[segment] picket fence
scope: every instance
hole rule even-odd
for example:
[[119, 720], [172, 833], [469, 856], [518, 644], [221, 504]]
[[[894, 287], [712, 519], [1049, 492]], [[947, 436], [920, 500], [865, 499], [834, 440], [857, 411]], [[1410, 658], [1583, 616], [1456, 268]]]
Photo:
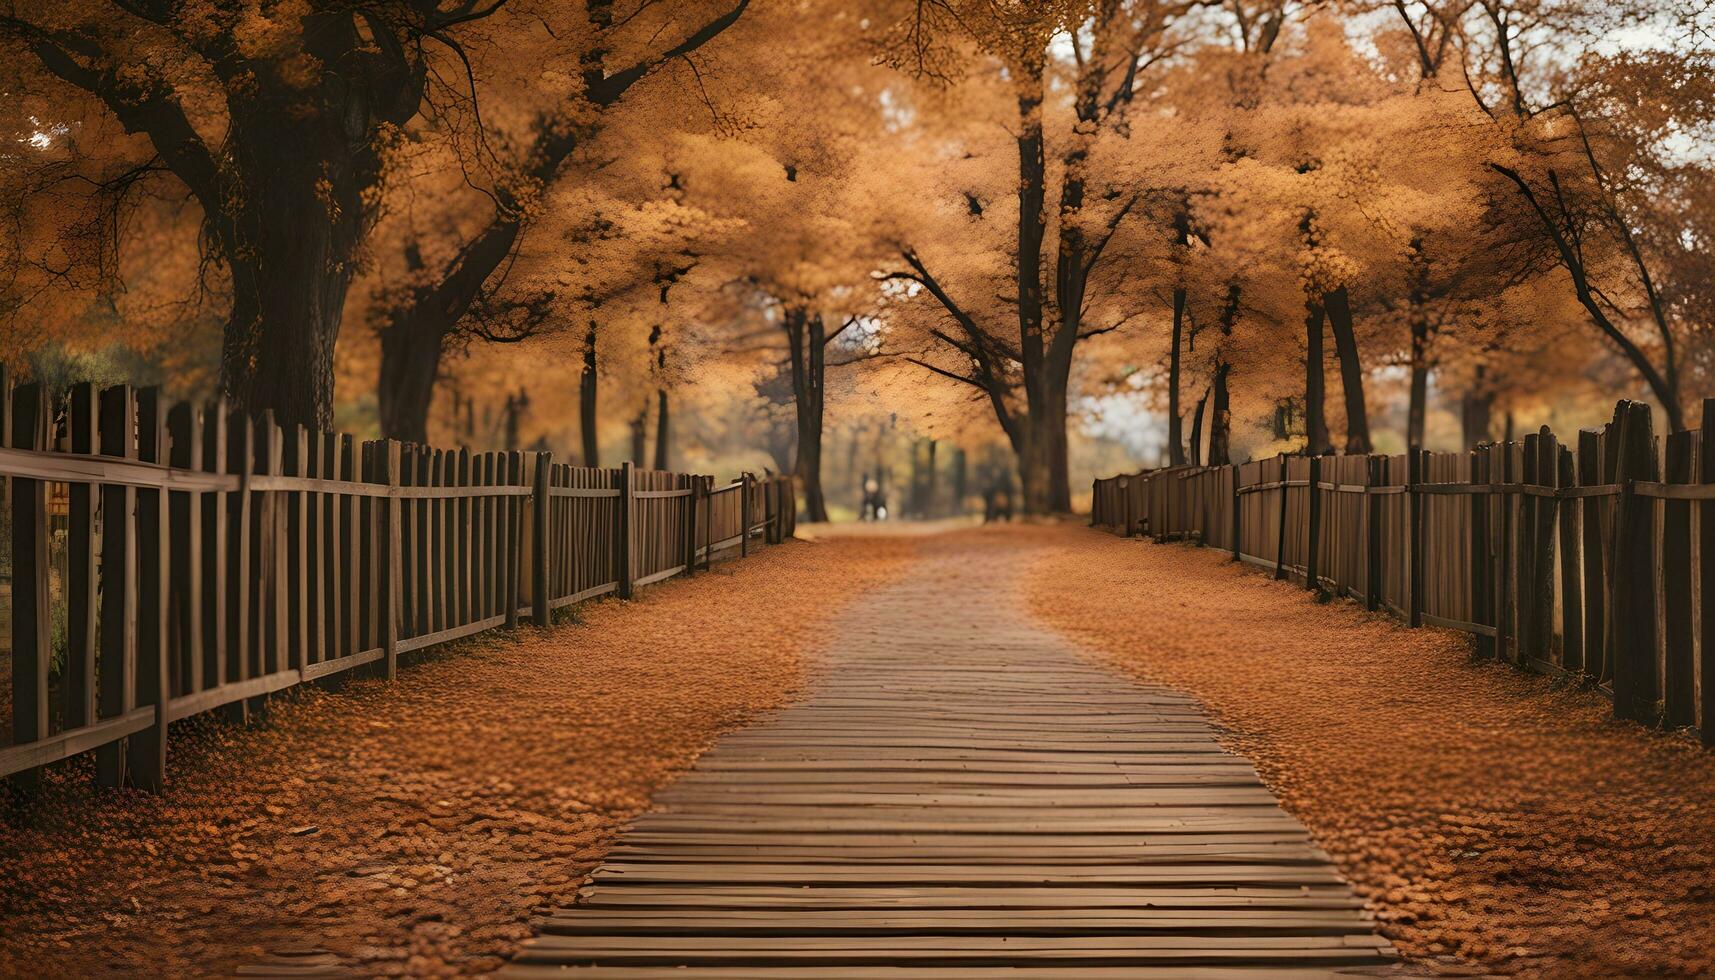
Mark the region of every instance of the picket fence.
[[[704, 475], [556, 464], [548, 452], [476, 452], [379, 441], [276, 425], [269, 413], [253, 418], [216, 403], [167, 405], [157, 390], [75, 385], [60, 398], [39, 384], [9, 385], [0, 367], [0, 444], [0, 490], [11, 500], [11, 744], [0, 748], [0, 774], [30, 785], [42, 766], [92, 751], [100, 783], [159, 789], [164, 777], [169, 723], [212, 710], [243, 721], [277, 691], [362, 668], [394, 678], [400, 655], [524, 620], [546, 626], [560, 607], [690, 573], [731, 548], [741, 555], [792, 536], [797, 506], [790, 478], [743, 478], [718, 488]], [[63, 548], [63, 572], [49, 565]]]
[[1670, 727], [1696, 727], [1705, 745], [1715, 745], [1715, 437], [1715, 398], [1703, 403], [1702, 429], [1656, 437], [1649, 406], [1622, 400], [1608, 424], [1579, 432], [1575, 444], [1564, 446], [1546, 426], [1537, 434], [1460, 453], [1415, 451], [1399, 455], [1281, 456], [1237, 465], [1172, 467], [1095, 481], [1091, 522], [1117, 531], [1220, 548], [1276, 577], [1396, 614], [1412, 626], [1425, 624], [1470, 632], [1481, 656], [1500, 658], [1527, 670], [1585, 679], [1612, 697], [1615, 716]]

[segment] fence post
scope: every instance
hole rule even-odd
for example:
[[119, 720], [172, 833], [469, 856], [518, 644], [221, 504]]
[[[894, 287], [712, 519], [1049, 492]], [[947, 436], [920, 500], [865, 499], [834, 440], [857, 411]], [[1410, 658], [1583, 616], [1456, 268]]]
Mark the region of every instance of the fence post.
[[386, 548], [386, 557], [378, 560], [380, 576], [380, 594], [383, 604], [378, 623], [383, 651], [385, 677], [391, 681], [397, 677], [397, 646], [400, 628], [401, 587], [404, 570], [401, 565], [403, 540], [401, 522], [402, 511], [401, 500], [395, 493], [400, 485], [401, 447], [397, 440], [388, 439], [381, 443], [378, 464], [381, 470], [378, 476], [388, 487], [389, 493], [382, 508], [382, 532], [378, 543]]
[[1375, 611], [1380, 608], [1382, 583], [1381, 512], [1381, 494], [1373, 492], [1373, 488], [1384, 486], [1384, 458], [1371, 455], [1365, 458], [1366, 472], [1364, 504], [1365, 514], [1365, 606], [1368, 611]]
[[[98, 558], [95, 532], [98, 516], [99, 491], [96, 485], [74, 482], [69, 489], [69, 523], [67, 539], [67, 617], [65, 675], [67, 728], [81, 727], [97, 721], [97, 648], [98, 638], [97, 581]], [[67, 414], [71, 452], [88, 457], [98, 450], [98, 408], [96, 387], [90, 382], [73, 385]]]
[[[49, 737], [49, 679], [52, 651], [49, 597], [50, 537], [46, 505], [47, 483], [41, 480], [14, 478], [12, 482], [12, 742], [20, 745]], [[11, 397], [10, 443], [15, 449], [45, 450], [50, 416], [42, 384], [33, 383], [16, 387]], [[20, 786], [32, 789], [39, 781], [39, 770], [26, 770], [13, 777]]]
[[1321, 505], [1319, 484], [1321, 480], [1322, 457], [1312, 454], [1308, 459], [1307, 515], [1308, 533], [1306, 556], [1306, 589], [1313, 592], [1320, 591], [1319, 558], [1319, 539], [1321, 527]]
[[695, 573], [697, 554], [697, 529], [699, 518], [699, 508], [704, 495], [703, 481], [699, 476], [687, 474], [680, 477], [681, 486], [690, 492], [684, 499], [686, 509], [685, 513], [684, 554], [685, 576], [689, 577]]
[[[1540, 659], [1547, 663], [1554, 660], [1553, 641], [1554, 635], [1556, 519], [1560, 504], [1557, 496], [1540, 496], [1537, 502], [1533, 580], [1534, 587], [1533, 644]], [[1552, 490], [1558, 485], [1559, 442], [1546, 425], [1541, 428], [1536, 446], [1537, 458], [1537, 485]]]
[[748, 557], [751, 510], [752, 476], [748, 472], [741, 475], [741, 487], [740, 492], [741, 500], [740, 533], [741, 531], [740, 552], [741, 557]]
[[1648, 723], [1654, 720], [1657, 691], [1654, 656], [1656, 645], [1655, 543], [1653, 529], [1653, 501], [1636, 493], [1635, 482], [1654, 480], [1654, 452], [1651, 414], [1647, 404], [1627, 401], [1622, 418], [1617, 459], [1621, 490], [1616, 530], [1612, 612], [1614, 716]]
[[622, 462], [618, 472], [619, 488], [621, 492], [617, 503], [617, 537], [616, 544], [618, 583], [617, 595], [623, 599], [631, 599], [634, 588], [632, 526], [634, 495], [634, 482], [632, 464], [630, 460]]
[[1287, 521], [1289, 513], [1287, 477], [1288, 471], [1287, 459], [1283, 454], [1274, 458], [1278, 466], [1278, 488], [1280, 495], [1280, 504], [1278, 512], [1277, 558], [1273, 577], [1277, 580], [1286, 579], [1285, 560], [1285, 551], [1287, 536]]
[[552, 472], [552, 452], [540, 452], [535, 454], [531, 504], [532, 526], [532, 588], [533, 624], [540, 627], [549, 625], [551, 620], [549, 589], [551, 556], [549, 551], [551, 510], [550, 479]]
[[1242, 498], [1239, 492], [1240, 486], [1240, 464], [1229, 464], [1228, 469], [1231, 492], [1229, 498], [1231, 509], [1230, 517], [1232, 538], [1231, 542], [1232, 560], [1236, 562], [1241, 560], [1242, 552]]
[[[171, 699], [169, 653], [167, 640], [169, 552], [165, 536], [169, 527], [168, 496], [164, 489], [141, 489], [137, 495], [138, 608], [137, 613], [137, 703], [155, 708], [153, 725], [129, 738], [127, 781], [135, 787], [158, 793], [164, 784], [168, 714]], [[166, 463], [165, 409], [158, 387], [139, 391], [137, 425], [140, 460], [152, 463]]]
[[[1665, 727], [1676, 728], [1695, 724], [1695, 667], [1692, 626], [1691, 504], [1689, 500], [1668, 499], [1663, 502], [1663, 552], [1661, 558], [1663, 596], [1664, 656], [1662, 686]], [[1693, 482], [1693, 432], [1681, 431], [1667, 435], [1665, 480], [1667, 484], [1685, 485]]]
[[1406, 490], [1408, 554], [1406, 593], [1407, 601], [1407, 626], [1421, 627], [1424, 601], [1424, 583], [1422, 497], [1419, 486], [1424, 480], [1425, 451], [1409, 447], [1406, 452], [1407, 466]]
[[[1561, 662], [1563, 669], [1578, 670], [1582, 667], [1583, 638], [1582, 633], [1582, 604], [1578, 544], [1578, 508], [1575, 499], [1560, 496], [1557, 500], [1561, 561], [1561, 597], [1563, 642]], [[1572, 452], [1568, 447], [1560, 446], [1556, 458], [1556, 486], [1562, 489], [1574, 487], [1576, 482]]]
[[[518, 495], [506, 497], [508, 505], [505, 532], [505, 558], [502, 597], [506, 629], [517, 627], [520, 590], [522, 543], [522, 500]], [[502, 483], [510, 487], [522, 486], [522, 452], [510, 451], [503, 454], [501, 462], [504, 470]]]
[[[1704, 747], [1715, 747], [1715, 683], [1710, 682], [1715, 676], [1715, 500], [1704, 500], [1699, 503], [1699, 587], [1702, 611], [1700, 657], [1701, 677], [1705, 679], [1701, 687], [1701, 715], [1700, 736]], [[1702, 426], [1699, 437], [1698, 481], [1704, 484], [1715, 484], [1715, 399], [1706, 399], [1702, 406]]]
[[764, 522], [764, 543], [772, 545], [777, 542], [776, 533], [777, 511], [777, 481], [771, 477], [762, 483], [762, 499]]
[[[1486, 491], [1489, 484], [1489, 452], [1485, 449], [1475, 448], [1467, 452], [1468, 468], [1468, 483], [1474, 487], [1485, 487], [1484, 491], [1471, 494], [1469, 547], [1470, 561], [1470, 602], [1472, 623], [1482, 626], [1493, 626], [1491, 573], [1492, 561], [1489, 527], [1490, 506], [1494, 495]], [[1494, 637], [1480, 633], [1475, 636], [1475, 651], [1478, 657], [1494, 657]]]
[[[132, 516], [136, 491], [133, 487], [108, 484], [100, 487], [103, 513], [110, 516], [103, 520], [101, 547], [104, 563], [100, 596], [100, 670], [97, 680], [99, 711], [106, 718], [126, 713], [134, 706], [135, 634], [135, 541]], [[120, 386], [102, 390], [99, 399], [99, 450], [103, 456], [127, 459], [136, 458], [134, 399], [130, 387]], [[96, 749], [97, 784], [114, 788], [124, 783], [125, 742], [116, 740]], [[14, 596], [21, 593], [14, 581]]]

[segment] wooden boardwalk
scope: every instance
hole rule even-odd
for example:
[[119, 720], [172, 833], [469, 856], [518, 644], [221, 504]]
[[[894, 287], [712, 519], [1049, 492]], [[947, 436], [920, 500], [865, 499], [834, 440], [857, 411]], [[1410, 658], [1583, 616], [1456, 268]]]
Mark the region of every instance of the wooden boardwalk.
[[507, 970], [511, 977], [592, 977], [1317, 976], [1391, 973], [1397, 969], [1391, 946], [1375, 936], [1359, 902], [1298, 824], [1278, 807], [1247, 761], [1222, 751], [1198, 706], [1170, 690], [1137, 685], [1093, 664], [1024, 618], [1002, 571], [932, 561], [912, 581], [864, 598], [843, 620], [808, 699], [722, 741], [637, 821], [572, 907], [552, 913]]

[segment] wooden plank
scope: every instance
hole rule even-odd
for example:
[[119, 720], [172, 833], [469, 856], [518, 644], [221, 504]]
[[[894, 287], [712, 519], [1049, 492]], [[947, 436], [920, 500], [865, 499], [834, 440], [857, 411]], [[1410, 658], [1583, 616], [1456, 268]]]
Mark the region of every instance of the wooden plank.
[[530, 501], [533, 537], [532, 550], [532, 596], [533, 624], [539, 627], [547, 627], [551, 622], [550, 578], [552, 573], [552, 554], [550, 543], [553, 537], [552, 512], [549, 490], [553, 466], [551, 453], [534, 453], [533, 491]]
[[[1579, 515], [1579, 504], [1574, 500], [1566, 499], [1558, 502], [1560, 560], [1561, 614], [1562, 632], [1561, 665], [1568, 671], [1577, 672], [1583, 669], [1583, 613]], [[1556, 461], [1557, 485], [1563, 488], [1577, 486], [1574, 457], [1568, 448], [1560, 447]]]
[[[616, 558], [617, 594], [620, 599], [631, 599], [634, 590], [636, 562], [634, 553], [636, 532], [634, 525], [636, 506], [634, 499], [635, 479], [631, 462], [625, 461], [617, 471], [616, 486], [621, 492], [616, 510], [616, 522], [614, 537]], [[746, 499], [748, 503], [748, 482], [746, 482]]]
[[[1663, 724], [1672, 729], [1696, 724], [1696, 659], [1693, 641], [1691, 502], [1671, 499], [1662, 502], [1662, 539], [1661, 566], [1664, 655], [1662, 680]], [[1672, 484], [1689, 484], [1693, 483], [1696, 434], [1683, 430], [1667, 436], [1665, 482]]]
[[[129, 714], [136, 706], [134, 681], [135, 665], [136, 542], [134, 533], [135, 487], [103, 484], [100, 491], [102, 512], [99, 692], [99, 714], [106, 719]], [[105, 389], [100, 395], [99, 418], [100, 452], [105, 456], [124, 459], [136, 459], [135, 408], [133, 393], [128, 386]], [[97, 782], [102, 786], [115, 787], [124, 784], [125, 754], [123, 742], [112, 742], [96, 749]]]
[[[11, 482], [12, 611], [11, 668], [12, 702], [12, 744], [22, 745], [47, 739], [50, 731], [49, 679], [51, 670], [50, 550], [51, 538], [47, 510], [47, 485], [44, 481], [14, 477]], [[38, 382], [18, 386], [11, 394], [10, 440], [13, 448], [42, 451], [48, 447], [51, 416], [46, 389]], [[38, 778], [35, 770], [27, 770], [14, 777], [24, 787], [34, 786]]]
[[1657, 624], [1656, 561], [1653, 502], [1631, 491], [1631, 481], [1657, 479], [1651, 411], [1644, 403], [1627, 402], [1624, 407], [1617, 454], [1620, 478], [1626, 481], [1618, 502], [1612, 608], [1614, 717], [1649, 723], [1656, 722], [1659, 691], [1656, 658]]
[[[201, 689], [202, 651], [202, 584], [204, 551], [201, 540], [203, 525], [198, 498], [203, 495], [173, 490], [169, 495], [170, 531], [169, 535], [171, 576], [169, 594], [171, 617], [169, 625], [169, 648], [172, 652], [173, 682], [169, 690], [175, 696]], [[202, 417], [193, 405], [179, 402], [168, 411], [167, 425], [170, 442], [170, 462], [175, 468], [199, 469], [202, 456]]]
[[[158, 489], [144, 489], [137, 492], [137, 588], [136, 705], [156, 707], [153, 725], [128, 738], [126, 777], [130, 785], [157, 793], [164, 785], [167, 748], [168, 713], [171, 701], [169, 627], [170, 550], [165, 537], [169, 527], [169, 503], [166, 493]], [[161, 463], [167, 462], [166, 407], [158, 387], [140, 390], [137, 400], [138, 456], [144, 462]]]
[[[94, 723], [98, 718], [97, 663], [99, 635], [97, 528], [100, 488], [84, 482], [69, 485], [66, 550], [67, 578], [65, 591], [67, 612], [66, 655], [64, 669], [66, 729], [74, 729]], [[70, 452], [90, 456], [97, 452], [99, 441], [98, 393], [93, 383], [83, 382], [72, 386], [66, 414]]]
[[[402, 609], [401, 597], [405, 578], [409, 577], [401, 560], [404, 536], [402, 506], [403, 501], [390, 496], [383, 507], [378, 543], [379, 593], [382, 604], [378, 626], [384, 657], [384, 675], [388, 681], [396, 680]], [[386, 440], [376, 448], [377, 480], [391, 487], [398, 486], [402, 470], [401, 447], [397, 440]]]
[[[202, 558], [201, 641], [203, 645], [202, 679], [198, 689], [212, 689], [225, 682], [228, 656], [228, 630], [227, 611], [229, 544], [226, 512], [229, 495], [220, 491], [201, 494], [199, 517], [201, 522]], [[211, 474], [227, 473], [228, 413], [224, 399], [217, 399], [203, 407], [203, 440], [200, 469]]]
[[[1604, 567], [1607, 557], [1603, 539], [1601, 511], [1606, 505], [1601, 498], [1587, 497], [1579, 506], [1580, 513], [1582, 590], [1584, 621], [1582, 634], [1584, 641], [1582, 668], [1590, 676], [1601, 677], [1605, 671], [1606, 604], [1607, 600]], [[1585, 487], [1598, 485], [1604, 482], [1601, 436], [1594, 430], [1580, 430], [1577, 457], [1578, 486]]]
[[[306, 496], [302, 491], [281, 493], [283, 537], [285, 636], [284, 656], [279, 666], [300, 669], [308, 662], [308, 534]], [[308, 442], [307, 433], [302, 425], [293, 424], [283, 429], [281, 473], [288, 476], [305, 477], [309, 475]]]

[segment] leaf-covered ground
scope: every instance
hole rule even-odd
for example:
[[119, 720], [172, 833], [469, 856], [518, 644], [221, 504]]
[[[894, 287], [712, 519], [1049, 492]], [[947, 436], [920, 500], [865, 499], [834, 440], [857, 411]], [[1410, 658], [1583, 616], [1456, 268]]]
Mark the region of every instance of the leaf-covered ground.
[[1561, 976], [1706, 976], [1715, 973], [1715, 757], [1685, 737], [1612, 721], [1606, 700], [1492, 663], [1473, 663], [1464, 635], [1436, 629], [1411, 630], [1349, 602], [1318, 604], [1305, 592], [1229, 562], [1221, 552], [1121, 539], [1085, 528], [1021, 531], [1017, 544], [1034, 560], [1027, 599], [1036, 615], [1139, 677], [1171, 684], [1201, 699], [1229, 729], [1228, 746], [1254, 760], [1266, 783], [1309, 829], [1376, 909], [1382, 930], [1410, 957], [1455, 956], [1490, 971]]
[[489, 971], [524, 937], [534, 909], [567, 902], [606, 850], [617, 828], [720, 735], [791, 697], [831, 615], [906, 567], [910, 544], [880, 540], [798, 543], [644, 591], [638, 601], [589, 604], [579, 624], [481, 637], [402, 670], [398, 682], [354, 681], [337, 693], [309, 690], [277, 700], [266, 724], [246, 731], [207, 721], [175, 729], [168, 791], [160, 797], [92, 790], [87, 767], [64, 766], [50, 776], [43, 798], [26, 808], [9, 800], [0, 828], [0, 975], [229, 975], [234, 968], [286, 950], [329, 949], [362, 974], [443, 975]]

